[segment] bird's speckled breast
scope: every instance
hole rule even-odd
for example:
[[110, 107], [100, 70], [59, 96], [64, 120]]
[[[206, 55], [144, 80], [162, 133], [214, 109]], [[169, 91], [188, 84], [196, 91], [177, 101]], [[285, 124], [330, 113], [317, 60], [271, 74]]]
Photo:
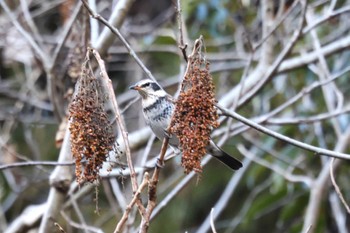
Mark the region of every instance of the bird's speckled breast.
[[[163, 140], [165, 135], [165, 131], [170, 123], [171, 117], [175, 107], [173, 103], [169, 101], [166, 97], [160, 97], [152, 101], [150, 100], [144, 102], [143, 111], [147, 124], [148, 124], [156, 135], [160, 140]], [[178, 144], [178, 139], [175, 137], [170, 137], [169, 142], [172, 145], [177, 146]], [[148, 106], [145, 106], [145, 102], [147, 105]]]

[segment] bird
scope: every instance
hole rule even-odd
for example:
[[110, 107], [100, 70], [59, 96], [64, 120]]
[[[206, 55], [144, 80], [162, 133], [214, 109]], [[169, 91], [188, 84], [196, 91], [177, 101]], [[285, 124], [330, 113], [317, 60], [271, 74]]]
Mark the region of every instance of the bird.
[[[166, 131], [170, 123], [172, 115], [175, 109], [175, 102], [173, 98], [156, 82], [150, 79], [144, 79], [140, 81], [129, 87], [129, 89], [137, 91], [140, 94], [141, 98], [143, 115], [147, 124], [159, 140], [163, 140], [167, 135], [169, 138], [169, 144], [177, 151], [182, 151], [179, 147], [179, 142], [178, 138], [174, 135], [168, 135], [167, 131]], [[238, 160], [225, 152], [210, 139], [210, 142], [207, 148], [207, 152], [233, 170], [237, 170], [242, 167], [242, 163]]]

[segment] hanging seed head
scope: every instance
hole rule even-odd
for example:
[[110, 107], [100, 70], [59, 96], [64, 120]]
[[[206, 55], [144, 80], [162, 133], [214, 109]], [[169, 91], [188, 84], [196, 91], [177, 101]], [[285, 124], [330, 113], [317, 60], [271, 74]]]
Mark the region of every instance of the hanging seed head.
[[106, 112], [104, 108], [104, 101], [98, 81], [94, 75], [87, 59], [83, 64], [81, 74], [76, 87], [77, 88], [76, 93], [70, 105], [69, 110], [70, 127], [69, 128], [71, 135], [71, 148], [72, 154], [75, 160], [76, 168], [76, 176], [79, 183], [83, 181], [93, 182], [99, 178], [98, 172], [102, 168], [102, 164], [106, 161], [109, 151], [113, 150], [113, 146], [116, 138], [114, 134]]
[[202, 57], [200, 45], [196, 44], [193, 54], [189, 58], [187, 70], [181, 86], [181, 90], [176, 106], [171, 125], [170, 132], [175, 134], [179, 139], [181, 148], [183, 152], [182, 161], [182, 165], [187, 173], [194, 171], [198, 173], [202, 172], [201, 161], [202, 157], [206, 154], [206, 147], [208, 146], [212, 129], [218, 127], [218, 115], [215, 106], [216, 101], [215, 98], [213, 81], [209, 71], [209, 63]]

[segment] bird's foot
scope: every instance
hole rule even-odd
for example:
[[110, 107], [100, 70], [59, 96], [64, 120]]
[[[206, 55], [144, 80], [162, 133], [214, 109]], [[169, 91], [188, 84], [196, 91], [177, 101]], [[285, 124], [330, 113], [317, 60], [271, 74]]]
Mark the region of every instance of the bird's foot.
[[161, 169], [162, 168], [165, 166], [164, 160], [159, 160], [161, 159], [157, 158], [156, 167]]
[[172, 138], [172, 134], [171, 134], [166, 130], [164, 130], [164, 133], [165, 137], [169, 138], [170, 140]]

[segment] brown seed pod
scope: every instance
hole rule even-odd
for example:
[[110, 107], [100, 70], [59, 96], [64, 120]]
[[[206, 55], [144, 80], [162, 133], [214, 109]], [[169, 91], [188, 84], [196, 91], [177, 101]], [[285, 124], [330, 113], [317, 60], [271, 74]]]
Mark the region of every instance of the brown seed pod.
[[179, 139], [181, 148], [183, 152], [182, 161], [182, 165], [187, 173], [194, 171], [198, 173], [202, 172], [201, 161], [202, 157], [206, 154], [206, 147], [208, 146], [212, 129], [218, 126], [218, 115], [215, 106], [216, 101], [215, 99], [214, 86], [212, 78], [209, 71], [209, 62], [204, 59], [201, 53], [202, 40], [196, 40], [200, 45], [196, 44], [193, 52], [189, 58], [187, 70], [181, 86], [181, 91], [177, 102], [170, 129], [170, 132], [176, 134]]
[[[76, 93], [69, 107], [69, 115], [70, 125], [69, 129], [71, 134], [71, 149], [76, 165], [76, 176], [79, 183], [83, 181], [93, 182], [99, 178], [99, 171], [102, 167], [103, 162], [105, 162], [108, 156], [108, 152], [114, 149], [115, 136], [104, 108], [103, 99], [103, 95], [99, 86], [99, 81], [94, 75], [88, 63], [88, 59], [82, 64], [82, 71], [79, 80], [78, 80]], [[84, 164], [83, 166], [82, 160], [84, 160]]]

